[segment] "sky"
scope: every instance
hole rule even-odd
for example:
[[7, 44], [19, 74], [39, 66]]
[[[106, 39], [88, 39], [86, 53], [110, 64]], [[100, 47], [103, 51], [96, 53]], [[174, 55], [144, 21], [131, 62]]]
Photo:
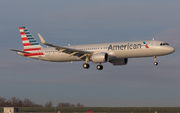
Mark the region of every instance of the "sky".
[[[179, 60], [180, 52], [180, 13], [179, 0], [135, 0], [62, 0], [35, 0], [27, 1], [21, 0], [15, 1], [5, 0], [0, 2], [0, 12], [1, 16], [0, 21], [0, 35], [1, 33], [0, 44], [0, 96], [9, 99], [13, 96], [23, 100], [23, 99], [28, 98], [35, 103], [44, 105], [48, 101], [52, 100], [55, 107], [60, 102], [69, 102], [73, 104], [80, 103], [88, 107], [174, 107], [180, 107], [180, 81], [180, 58]], [[149, 40], [153, 39], [167, 42], [177, 50], [174, 53], [166, 56], [157, 57], [158, 66], [153, 65], [154, 60], [150, 57], [146, 58], [129, 59], [128, 65], [123, 66], [112, 66], [112, 64], [108, 63], [103, 64], [104, 68], [101, 72], [95, 68], [97, 64], [90, 63], [90, 68], [85, 70], [82, 66], [84, 62], [63, 63], [61, 62], [50, 62], [40, 61], [16, 55], [16, 53], [8, 50], [9, 49], [16, 49], [23, 50], [19, 29], [22, 26], [26, 26], [39, 43], [40, 41], [37, 34], [40, 33], [47, 42], [60, 46], [88, 44], [115, 42]]]

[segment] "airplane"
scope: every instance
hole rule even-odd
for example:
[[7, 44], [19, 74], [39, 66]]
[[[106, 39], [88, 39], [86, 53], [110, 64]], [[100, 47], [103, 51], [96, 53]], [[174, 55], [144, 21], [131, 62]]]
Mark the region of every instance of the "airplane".
[[110, 62], [111, 63], [115, 66], [122, 65], [126, 65], [128, 62], [128, 58], [153, 57], [154, 61], [154, 65], [157, 66], [159, 62], [156, 62], [156, 57], [159, 56], [167, 55], [172, 53], [176, 50], [167, 43], [162, 41], [152, 40], [141, 41], [125, 42], [106, 43], [98, 44], [78, 45], [70, 46], [72, 45], [64, 46], [57, 46], [46, 42], [40, 34], [38, 34], [38, 35], [40, 39], [43, 44], [47, 45], [47, 47], [45, 47], [41, 46], [25, 26], [19, 28], [24, 49], [25, 50], [21, 50], [9, 49], [12, 51], [16, 51], [18, 55], [20, 55], [26, 57], [45, 61], [56, 62], [65, 62], [82, 61], [86, 61], [83, 65], [83, 69], [87, 69], [91, 66], [87, 63], [91, 61], [94, 63], [98, 63], [97, 67], [95, 67], [99, 70], [103, 69], [102, 63]]

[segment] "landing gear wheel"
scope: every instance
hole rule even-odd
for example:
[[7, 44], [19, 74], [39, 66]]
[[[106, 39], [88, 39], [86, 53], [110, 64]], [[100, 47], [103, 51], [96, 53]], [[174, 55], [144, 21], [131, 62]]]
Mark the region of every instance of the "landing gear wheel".
[[154, 65], [157, 66], [158, 64], [158, 62], [154, 62]]
[[103, 68], [103, 66], [101, 65], [97, 65], [97, 67], [95, 67], [99, 70], [102, 70]]
[[89, 64], [85, 63], [84, 62], [83, 67], [85, 69], [87, 69], [91, 66]]
[[158, 62], [156, 62], [156, 56], [153, 56], [154, 61], [154, 65], [157, 66], [158, 64]]

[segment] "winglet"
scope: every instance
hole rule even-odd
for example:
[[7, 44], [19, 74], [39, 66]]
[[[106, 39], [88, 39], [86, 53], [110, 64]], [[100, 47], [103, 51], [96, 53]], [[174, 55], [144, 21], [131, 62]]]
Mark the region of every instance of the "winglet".
[[40, 34], [38, 32], [38, 35], [40, 39], [43, 44], [47, 44]]
[[53, 45], [46, 42], [45, 41], [39, 33], [38, 34], [38, 35], [42, 43], [49, 46], [55, 47], [57, 47]]

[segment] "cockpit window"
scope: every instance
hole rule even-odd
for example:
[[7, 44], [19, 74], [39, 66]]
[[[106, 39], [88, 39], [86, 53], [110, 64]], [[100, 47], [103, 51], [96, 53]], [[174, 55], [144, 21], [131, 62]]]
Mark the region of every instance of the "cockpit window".
[[160, 46], [168, 45], [169, 47], [169, 44], [167, 43], [161, 43]]

